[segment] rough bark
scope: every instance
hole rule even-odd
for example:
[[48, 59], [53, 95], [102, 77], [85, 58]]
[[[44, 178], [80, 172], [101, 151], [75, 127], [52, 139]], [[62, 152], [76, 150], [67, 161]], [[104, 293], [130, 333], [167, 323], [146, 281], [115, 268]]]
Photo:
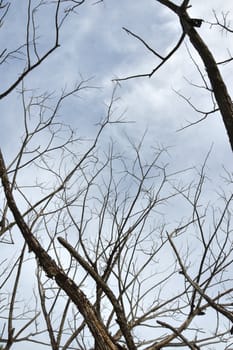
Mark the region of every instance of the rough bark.
[[[216, 61], [208, 47], [200, 36], [195, 28], [191, 27], [187, 34], [189, 37], [190, 41], [196, 50], [199, 54], [205, 66], [213, 91], [216, 100], [219, 108], [226, 131], [227, 132], [232, 151], [233, 151], [233, 105], [225, 83], [218, 68]], [[188, 15], [185, 16], [188, 17]]]
[[92, 277], [100, 288], [104, 291], [106, 295], [109, 299], [113, 306], [116, 314], [117, 316], [117, 323], [118, 323], [123, 335], [124, 335], [128, 348], [128, 349], [132, 350], [136, 350], [136, 347], [133, 340], [132, 335], [131, 335], [129, 326], [128, 326], [124, 311], [121, 306], [119, 302], [112, 291], [108, 286], [103, 280], [94, 270], [78, 253], [68, 242], [61, 237], [58, 237], [58, 240], [69, 252], [81, 265]]
[[28, 246], [30, 251], [33, 251], [40, 265], [49, 278], [54, 279], [59, 287], [60, 287], [65, 291], [67, 295], [74, 303], [84, 318], [97, 344], [99, 350], [117, 350], [118, 348], [111, 337], [108, 333], [104, 325], [98, 317], [93, 306], [86, 297], [86, 296], [74, 282], [74, 281], [70, 279], [43, 248], [37, 239], [33, 235], [20, 212], [17, 206], [13, 196], [4, 161], [1, 151], [0, 152], [0, 175], [8, 205], [13, 215], [19, 229]]
[[166, 0], [156, 0], [170, 9], [177, 14], [179, 18], [184, 32], [189, 38], [191, 43], [198, 53], [202, 60], [206, 69], [212, 88], [215, 98], [219, 108], [226, 131], [227, 132], [232, 151], [233, 151], [233, 106], [231, 98], [228, 92], [227, 87], [222, 77], [220, 72], [216, 61], [210, 50], [206, 44], [192, 24], [192, 18], [188, 15], [187, 10], [189, 1], [184, 1], [180, 7], [176, 5], [170, 1]]

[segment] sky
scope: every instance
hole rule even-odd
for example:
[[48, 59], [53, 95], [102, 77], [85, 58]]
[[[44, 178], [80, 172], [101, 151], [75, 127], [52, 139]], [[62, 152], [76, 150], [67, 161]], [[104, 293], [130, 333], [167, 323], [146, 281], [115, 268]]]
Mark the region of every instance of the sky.
[[[167, 9], [155, 1], [149, 0], [145, 2], [138, 0], [105, 0], [97, 4], [92, 0], [86, 2], [66, 18], [61, 29], [59, 41], [60, 46], [38, 67], [31, 72], [24, 80], [24, 87], [29, 97], [32, 88], [39, 95], [45, 92], [53, 92], [54, 100], [65, 90], [72, 89], [78, 82], [85, 80], [90, 88], [82, 90], [76, 98], [72, 97], [65, 101], [59, 112], [60, 120], [75, 129], [80, 137], [90, 139], [94, 137], [98, 122], [103, 119], [115, 85], [113, 80], [137, 74], [148, 73], [159, 63], [158, 59], [143, 46], [141, 42], [126, 33], [122, 28], [126, 28], [143, 38], [154, 50], [164, 56], [176, 44], [180, 34], [179, 20]], [[207, 195], [211, 192], [214, 200], [216, 195], [215, 191], [222, 186], [224, 167], [232, 173], [232, 153], [222, 121], [218, 113], [191, 127], [178, 131], [189, 123], [195, 122], [199, 116], [180, 95], [182, 95], [199, 109], [206, 111], [211, 110], [212, 106], [211, 96], [205, 90], [194, 86], [203, 84], [189, 53], [205, 75], [204, 69], [197, 54], [187, 39], [178, 51], [150, 78], [131, 79], [119, 82], [116, 92], [117, 101], [114, 113], [116, 118], [123, 115], [124, 121], [129, 121], [112, 127], [104, 134], [103, 147], [113, 138], [119, 152], [130, 157], [132, 152], [128, 139], [137, 144], [145, 133], [143, 151], [146, 159], [150, 159], [151, 154], [156, 147], [164, 147], [168, 150], [163, 160], [172, 172], [193, 167], [189, 174], [191, 180], [196, 175], [196, 169], [200, 169], [208, 153], [211, 149], [207, 165], [208, 172]], [[197, 30], [209, 46], [217, 61], [223, 61], [233, 49], [231, 36], [221, 32], [219, 28], [211, 25], [214, 20], [214, 9], [219, 16], [232, 9], [232, 1], [208, 0], [193, 0], [189, 12], [191, 16], [204, 19], [201, 28]], [[19, 92], [21, 85], [15, 91], [1, 101], [0, 109], [2, 118], [0, 133], [2, 150], [9, 164], [19, 148], [23, 130], [22, 103]], [[9, 52], [25, 42], [27, 1], [12, 0], [9, 12], [0, 31], [0, 41], [3, 49], [7, 47]], [[52, 7], [43, 6], [37, 13], [38, 23], [38, 38], [40, 54], [52, 44], [54, 37]], [[17, 54], [18, 59], [12, 58], [0, 66], [2, 81], [1, 92], [11, 85], [23, 68], [23, 55]], [[231, 63], [221, 67], [221, 72], [227, 84], [230, 93], [233, 94], [232, 79], [233, 67]], [[25, 184], [36, 178], [28, 174], [20, 180]], [[36, 142], [41, 143], [46, 140], [46, 133]], [[178, 209], [172, 203], [170, 209], [176, 213]], [[39, 2], [32, 0], [32, 7]], [[184, 173], [184, 181], [190, 180]], [[230, 185], [225, 191], [231, 191]], [[229, 19], [233, 18], [230, 11]]]
[[[150, 72], [159, 61], [139, 42], [121, 29], [125, 27], [139, 35], [161, 54], [165, 54], [176, 42], [179, 37], [180, 31], [178, 20], [170, 11], [153, 1], [147, 2], [147, 6], [142, 6], [140, 1], [120, 1], [116, 2], [109, 0], [94, 6], [91, 0], [77, 9], [77, 14], [70, 15], [65, 22], [61, 31], [60, 46], [42, 65], [33, 71], [24, 83], [30, 88], [32, 84], [43, 91], [43, 89], [54, 91], [58, 94], [65, 87], [71, 88], [74, 84], [82, 79], [91, 79], [90, 85], [101, 87], [99, 91], [93, 90], [87, 92], [89, 103], [83, 99], [79, 105], [73, 106], [62, 118], [76, 127], [80, 127], [78, 120], [75, 115], [77, 109], [81, 117], [85, 119], [83, 125], [89, 128], [101, 118], [104, 103], [110, 98], [113, 86], [112, 79], [125, 77], [131, 75]], [[125, 127], [131, 135], [141, 133], [147, 128], [148, 132], [147, 139], [149, 144], [157, 143], [174, 148], [176, 163], [180, 163], [184, 156], [190, 165], [199, 164], [213, 143], [213, 167], [222, 165], [231, 156], [226, 135], [221, 121], [217, 114], [209, 117], [204, 122], [180, 132], [176, 132], [189, 122], [195, 122], [199, 117], [176, 92], [186, 96], [196, 106], [204, 111], [211, 107], [211, 101], [207, 93], [190, 85], [187, 80], [194, 84], [200, 84], [201, 81], [184, 44], [177, 53], [151, 78], [141, 78], [129, 80], [121, 83], [117, 93], [120, 98], [119, 108], [125, 111], [125, 119], [136, 122]], [[218, 28], [210, 28], [209, 24], [204, 22], [199, 32], [210, 46], [218, 62], [227, 57], [227, 49], [231, 50], [229, 36], [222, 34]], [[9, 50], [24, 41], [25, 29], [24, 17], [27, 6], [18, 8], [17, 1], [13, 1], [10, 11], [16, 25], [3, 27], [2, 36], [6, 38], [4, 28], [7, 33]], [[189, 12], [195, 16], [203, 18], [206, 22], [213, 20], [213, 8], [220, 13], [230, 7], [228, 1], [224, 1], [224, 5], [218, 1], [207, 1], [204, 5], [201, 1], [196, 1]], [[18, 76], [16, 70], [20, 62], [9, 61], [3, 68], [3, 75], [6, 86]], [[43, 48], [52, 40], [52, 34], [47, 36], [47, 26], [50, 20], [41, 15], [41, 24], [39, 28], [41, 47]], [[14, 132], [12, 118], [6, 118], [7, 128], [5, 135]], [[226, 65], [222, 70], [224, 77], [229, 80], [231, 69], [231, 65]], [[187, 39], [186, 44], [193, 55], [200, 62]], [[9, 139], [3, 143], [10, 146]], [[194, 134], [199, 136], [189, 141]], [[231, 93], [231, 85], [229, 81], [228, 87]], [[9, 108], [7, 98], [4, 103]], [[95, 109], [91, 108], [94, 103]]]

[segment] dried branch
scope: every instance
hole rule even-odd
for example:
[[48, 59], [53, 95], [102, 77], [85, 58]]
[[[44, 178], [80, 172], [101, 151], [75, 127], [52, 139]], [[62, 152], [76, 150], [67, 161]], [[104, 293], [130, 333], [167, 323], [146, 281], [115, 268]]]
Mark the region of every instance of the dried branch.
[[78, 253], [68, 242], [61, 237], [58, 237], [58, 240], [81, 265], [86, 271], [90, 274], [97, 284], [105, 293], [111, 302], [113, 306], [117, 316], [117, 323], [118, 323], [123, 334], [126, 340], [127, 345], [129, 349], [134, 350], [136, 349], [132, 336], [130, 333], [124, 311], [121, 307], [117, 299], [112, 291], [104, 281], [94, 270]]
[[82, 291], [78, 287], [65, 273], [42, 247], [38, 240], [33, 235], [18, 209], [12, 194], [11, 187], [7, 174], [3, 157], [0, 151], [0, 175], [7, 200], [9, 206], [20, 230], [30, 250], [33, 251], [41, 266], [49, 278], [54, 279], [56, 282], [66, 293], [78, 308], [80, 312], [83, 316], [97, 342], [100, 349], [105, 350], [117, 350], [117, 347], [114, 343], [101, 321], [99, 320], [93, 307]]

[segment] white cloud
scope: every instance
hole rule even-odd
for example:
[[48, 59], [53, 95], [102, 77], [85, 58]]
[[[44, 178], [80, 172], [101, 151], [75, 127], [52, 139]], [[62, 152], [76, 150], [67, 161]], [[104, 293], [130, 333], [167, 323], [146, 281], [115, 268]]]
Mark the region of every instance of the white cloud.
[[[68, 122], [83, 136], [92, 137], [96, 129], [93, 125], [105, 115], [106, 111], [104, 103], [110, 99], [113, 84], [110, 80], [115, 77], [122, 77], [132, 74], [149, 73], [159, 61], [136, 39], [127, 35], [122, 29], [123, 25], [139, 35], [161, 54], [165, 55], [175, 44], [179, 36], [179, 21], [171, 12], [161, 5], [151, 0], [145, 4], [140, 0], [105, 0], [104, 4], [92, 6], [88, 4], [80, 8], [77, 15], [73, 15], [65, 22], [61, 36], [61, 46], [39, 67], [25, 80], [25, 87], [38, 87], [38, 93], [43, 90], [54, 91], [58, 96], [63, 86], [72, 87], [75, 82], [81, 80], [81, 73], [85, 79], [95, 76], [90, 85], [101, 86], [101, 90], [86, 90], [76, 98], [71, 98], [60, 111], [61, 120]], [[209, 187], [215, 187], [223, 164], [228, 165], [232, 163], [232, 156], [223, 124], [218, 114], [209, 117], [201, 123], [178, 133], [176, 130], [199, 117], [188, 105], [175, 94], [174, 89], [191, 98], [193, 103], [200, 108], [211, 108], [210, 97], [202, 90], [189, 85], [183, 78], [187, 77], [192, 83], [200, 83], [200, 78], [183, 45], [167, 63], [151, 78], [132, 79], [121, 83], [121, 87], [117, 91], [117, 95], [121, 96], [115, 115], [119, 115], [125, 110], [125, 119], [136, 122], [113, 127], [104, 135], [103, 146], [107, 143], [110, 136], [116, 139], [118, 149], [127, 156], [131, 155], [125, 133], [133, 139], [138, 139], [147, 131], [144, 146], [145, 157], [149, 158], [152, 151], [158, 144], [171, 147], [166, 159], [174, 171], [191, 166], [200, 166], [213, 143], [213, 149], [208, 163], [211, 179]], [[3, 149], [11, 157], [18, 147], [23, 126], [19, 98], [14, 94], [5, 100], [1, 106], [2, 127], [0, 131]], [[210, 27], [208, 23], [203, 23], [199, 31], [220, 61], [225, 57], [226, 49], [232, 47], [231, 37], [222, 36], [216, 29]], [[213, 19], [212, 8], [219, 12], [232, 8], [232, 1], [207, 0], [205, 1], [194, 1], [189, 12], [193, 17], [200, 17], [206, 20]], [[22, 25], [26, 10], [15, 0], [11, 20], [20, 30], [13, 30], [14, 26], [9, 27], [9, 45], [13, 46], [19, 43], [25, 30]], [[8, 84], [17, 74], [18, 64], [13, 68], [13, 72], [9, 80], [8, 71], [12, 62], [3, 68], [2, 80]], [[232, 92], [232, 69], [230, 65], [221, 68]], [[176, 216], [180, 209], [172, 203], [169, 209]], [[27, 176], [32, 180], [38, 175], [30, 171]], [[196, 52], [191, 51], [197, 61], [202, 66]], [[7, 45], [6, 39], [2, 36], [2, 43]], [[39, 142], [45, 142], [42, 137]], [[186, 181], [189, 175], [184, 175]]]

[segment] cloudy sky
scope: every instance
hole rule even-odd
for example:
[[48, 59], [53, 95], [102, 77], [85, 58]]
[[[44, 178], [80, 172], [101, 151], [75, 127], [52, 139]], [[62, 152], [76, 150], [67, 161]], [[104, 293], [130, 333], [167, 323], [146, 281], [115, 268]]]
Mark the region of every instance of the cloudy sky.
[[[71, 98], [62, 106], [59, 117], [62, 121], [76, 129], [80, 137], [92, 138], [96, 130], [96, 123], [103, 119], [114, 87], [113, 79], [137, 74], [150, 73], [160, 61], [138, 41], [124, 31], [123, 26], [143, 38], [152, 48], [162, 55], [166, 55], [180, 37], [180, 21], [167, 9], [153, 0], [144, 1], [138, 0], [108, 0], [95, 4], [94, 0], [86, 2], [66, 18], [61, 29], [60, 38], [60, 47], [24, 79], [24, 89], [36, 89], [38, 95], [44, 92], [51, 92], [58, 97], [64, 89], [69, 90], [82, 80], [88, 80], [87, 85], [91, 87], [80, 92], [77, 98]], [[122, 153], [131, 151], [126, 135], [136, 143], [146, 132], [144, 143], [145, 157], [149, 157], [152, 149], [159, 146], [168, 147], [168, 152], [164, 161], [169, 163], [173, 172], [186, 168], [201, 166], [211, 148], [208, 164], [209, 187], [213, 188], [219, 185], [220, 177], [224, 172], [223, 165], [232, 172], [232, 154], [222, 121], [218, 113], [211, 115], [202, 122], [178, 132], [178, 130], [199, 119], [200, 115], [193, 110], [181, 96], [185, 96], [198, 110], [207, 111], [212, 109], [211, 95], [205, 90], [192, 85], [204, 85], [189, 53], [205, 75], [201, 61], [187, 39], [170, 60], [150, 78], [138, 78], [120, 82], [115, 95], [120, 98], [116, 104], [115, 117], [122, 115], [130, 123], [115, 125], [106, 137], [113, 138]], [[207, 43], [218, 61], [228, 58], [229, 52], [233, 52], [232, 37], [221, 32], [219, 28], [209, 24], [214, 21], [213, 9], [221, 18], [221, 13], [232, 9], [232, 0], [193, 0], [189, 13], [193, 16], [204, 20], [199, 32]], [[1, 147], [9, 163], [19, 148], [23, 128], [22, 105], [19, 92], [20, 84], [17, 90], [1, 101]], [[25, 42], [27, 7], [27, 1], [12, 0], [10, 9], [0, 33], [1, 50], [7, 48], [10, 53]], [[52, 7], [42, 6], [37, 13], [37, 31], [40, 55], [51, 46], [54, 36]], [[15, 80], [24, 67], [23, 54], [18, 53], [0, 66], [2, 79], [1, 92], [7, 89]], [[220, 68], [229, 89], [229, 93], [233, 94], [232, 79], [233, 67], [231, 63]], [[38, 1], [31, 1], [33, 7]]]
[[[155, 50], [164, 56], [175, 44], [180, 34], [179, 20], [167, 9], [154, 1], [150, 0], [144, 5], [138, 0], [122, 1], [107, 0], [95, 6], [92, 1], [88, 1], [77, 9], [76, 14], [71, 14], [64, 23], [60, 38], [60, 47], [39, 67], [32, 72], [24, 82], [26, 88], [35, 88], [59, 93], [64, 87], [69, 88], [82, 79], [91, 79], [89, 85], [101, 87], [101, 89], [84, 92], [78, 103], [71, 103], [61, 117], [66, 123], [70, 123], [76, 128], [80, 128], [80, 120], [86, 120], [81, 123], [84, 135], [102, 116], [104, 104], [109, 100], [113, 86], [112, 79], [117, 77], [122, 78], [133, 74], [149, 73], [160, 61], [146, 49], [141, 43], [121, 29], [125, 27], [143, 38]], [[190, 166], [200, 164], [212, 145], [213, 149], [210, 161], [214, 171], [232, 157], [221, 119], [217, 113], [208, 117], [204, 122], [180, 132], [176, 132], [182, 127], [200, 118], [176, 92], [185, 96], [200, 110], [207, 111], [212, 108], [212, 102], [208, 93], [201, 89], [194, 88], [189, 82], [202, 85], [202, 81], [189, 55], [187, 47], [204, 73], [204, 69], [198, 57], [187, 40], [178, 51], [152, 78], [140, 78], [121, 82], [117, 93], [120, 98], [119, 106], [119, 114], [125, 111], [124, 119], [136, 122], [124, 127], [131, 136], [142, 134], [147, 129], [147, 146], [158, 144], [171, 147], [171, 161], [179, 164], [185, 158]], [[230, 10], [230, 1], [210, 1], [193, 1], [190, 15], [203, 18], [204, 22], [199, 32], [210, 46], [218, 62], [226, 58], [232, 45], [229, 35], [222, 34], [218, 27], [211, 28], [209, 22], [214, 21], [213, 8], [221, 17], [221, 12]], [[20, 3], [13, 1], [1, 33], [1, 41], [9, 51], [22, 44], [25, 38], [27, 2]], [[20, 120], [15, 109], [15, 101], [9, 109], [8, 99], [4, 100], [1, 107], [5, 114], [4, 123], [6, 130], [3, 135], [2, 147], [12, 148], [9, 136], [15, 134], [15, 124], [11, 120]], [[54, 33], [51, 29], [53, 18], [45, 15], [43, 8], [38, 13], [40, 48], [42, 52], [52, 43]], [[2, 68], [3, 83], [2, 90], [14, 80], [22, 67], [23, 62], [10, 59]], [[230, 64], [221, 67], [231, 93], [232, 88], [230, 78], [232, 68]], [[122, 131], [120, 127], [116, 131], [121, 135]], [[13, 101], [15, 94], [8, 98]]]

